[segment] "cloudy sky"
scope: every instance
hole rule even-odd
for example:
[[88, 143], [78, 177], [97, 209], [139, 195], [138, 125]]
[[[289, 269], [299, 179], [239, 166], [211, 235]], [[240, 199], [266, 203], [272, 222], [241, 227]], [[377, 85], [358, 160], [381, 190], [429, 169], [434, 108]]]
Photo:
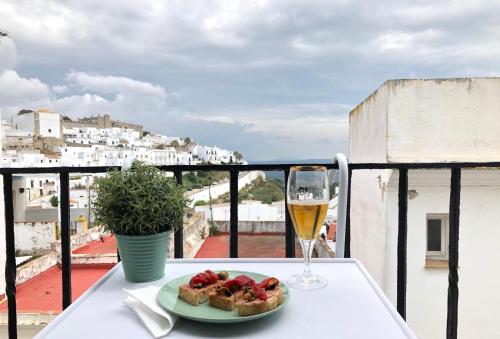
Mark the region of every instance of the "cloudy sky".
[[4, 119], [23, 108], [48, 107], [74, 118], [90, 114], [107, 113], [118, 119], [143, 124], [147, 130], [169, 135], [189, 136], [202, 143], [236, 149], [252, 160], [326, 158], [339, 151], [347, 151], [348, 112], [387, 79], [399, 78], [491, 76], [500, 74], [500, 2], [491, 0], [457, 1], [348, 1], [298, 1], [286, 0], [264, 1], [220, 1], [100, 0], [72, 1], [2, 0], [0, 7], [0, 29], [10, 32], [10, 38], [0, 40], [0, 108]]

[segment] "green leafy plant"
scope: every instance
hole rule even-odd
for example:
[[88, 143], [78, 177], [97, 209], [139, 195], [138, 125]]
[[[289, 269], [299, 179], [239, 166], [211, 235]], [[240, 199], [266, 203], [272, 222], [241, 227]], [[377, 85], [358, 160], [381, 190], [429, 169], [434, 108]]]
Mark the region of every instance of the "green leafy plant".
[[209, 225], [209, 236], [215, 236], [221, 233], [220, 232], [218, 225], [213, 222], [210, 222]]
[[51, 200], [49, 200], [52, 207], [58, 207], [59, 204], [59, 200], [57, 196], [55, 195], [54, 195], [49, 199]]
[[182, 227], [184, 210], [187, 206], [189, 201], [185, 194], [185, 188], [176, 184], [173, 179], [168, 177], [154, 166], [135, 161], [129, 170], [124, 171], [112, 170], [104, 177], [98, 179], [94, 185], [95, 195], [92, 201], [92, 211], [95, 216], [95, 222], [114, 234], [127, 235], [144, 235], [155, 234], [177, 229]]

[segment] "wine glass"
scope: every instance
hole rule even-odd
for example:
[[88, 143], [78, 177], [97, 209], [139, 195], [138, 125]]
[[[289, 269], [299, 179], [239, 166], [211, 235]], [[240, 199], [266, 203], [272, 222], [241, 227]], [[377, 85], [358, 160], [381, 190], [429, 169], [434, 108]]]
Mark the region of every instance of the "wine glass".
[[329, 200], [329, 191], [328, 172], [326, 167], [322, 166], [294, 166], [290, 168], [287, 189], [288, 209], [297, 235], [299, 239], [303, 252], [304, 260], [304, 270], [302, 274], [295, 274], [288, 280], [288, 284], [292, 287], [302, 290], [313, 290], [320, 289], [326, 286], [327, 282], [325, 278], [312, 274], [310, 267], [310, 260], [315, 242], [318, 237], [320, 230], [327, 212]]

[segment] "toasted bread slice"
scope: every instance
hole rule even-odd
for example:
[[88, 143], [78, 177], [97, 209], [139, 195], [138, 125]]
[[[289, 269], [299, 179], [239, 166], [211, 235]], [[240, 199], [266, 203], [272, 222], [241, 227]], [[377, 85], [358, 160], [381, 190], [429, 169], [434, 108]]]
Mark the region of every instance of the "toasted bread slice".
[[208, 296], [209, 305], [213, 307], [218, 308], [224, 310], [231, 311], [234, 309], [235, 303], [235, 299], [234, 295], [229, 296], [225, 296], [219, 295], [214, 291], [211, 291]]
[[209, 285], [205, 287], [201, 288], [191, 288], [188, 283], [183, 285], [179, 286], [179, 290], [178, 297], [183, 300], [195, 306], [196, 306], [207, 301], [209, 293], [216, 288], [216, 284]]
[[234, 309], [236, 301], [241, 295], [243, 293], [240, 291], [238, 291], [229, 296], [218, 293], [216, 289], [209, 293], [209, 304], [210, 306], [224, 310], [231, 311]]
[[239, 316], [250, 316], [266, 312], [274, 309], [278, 307], [284, 300], [283, 290], [279, 286], [273, 290], [266, 291], [267, 296], [268, 296], [267, 300], [261, 300], [257, 299], [249, 302], [242, 299], [238, 300], [235, 305]]

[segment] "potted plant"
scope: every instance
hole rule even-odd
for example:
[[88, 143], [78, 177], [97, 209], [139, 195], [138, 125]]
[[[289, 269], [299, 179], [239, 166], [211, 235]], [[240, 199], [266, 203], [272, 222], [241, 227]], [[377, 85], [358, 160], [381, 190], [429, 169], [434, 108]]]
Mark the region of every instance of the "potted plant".
[[129, 169], [120, 171], [112, 170], [104, 177], [97, 179], [95, 185], [95, 195], [92, 202], [92, 209], [96, 223], [116, 236], [117, 244], [123, 267], [126, 280], [132, 282], [145, 282], [157, 280], [164, 276], [165, 264], [168, 248], [169, 234], [182, 226], [184, 210], [188, 203], [184, 188], [176, 184], [173, 179], [168, 177], [154, 166], [147, 165], [136, 160]]

